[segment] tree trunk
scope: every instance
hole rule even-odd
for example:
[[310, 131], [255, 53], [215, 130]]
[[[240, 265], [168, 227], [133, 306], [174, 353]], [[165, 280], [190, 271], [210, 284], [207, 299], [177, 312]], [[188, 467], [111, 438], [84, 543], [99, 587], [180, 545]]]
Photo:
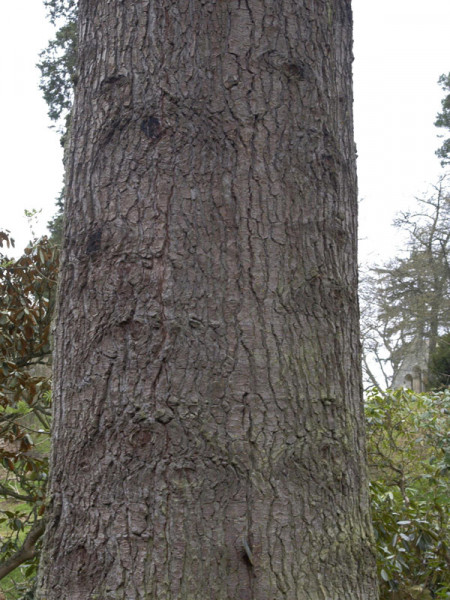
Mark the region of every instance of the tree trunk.
[[356, 237], [356, 187], [351, 88], [352, 36], [350, 0], [121, 0], [80, 0], [80, 56], [68, 170], [65, 237], [55, 341], [54, 436], [49, 514], [38, 597], [47, 600], [205, 600], [370, 600], [377, 597], [366, 479], [358, 330]]

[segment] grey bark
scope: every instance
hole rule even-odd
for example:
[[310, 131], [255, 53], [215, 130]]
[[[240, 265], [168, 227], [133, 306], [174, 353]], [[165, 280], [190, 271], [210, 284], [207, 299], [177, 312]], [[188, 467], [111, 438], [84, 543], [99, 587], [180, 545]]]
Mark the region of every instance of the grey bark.
[[366, 479], [358, 332], [356, 241], [356, 186], [351, 87], [352, 37], [350, 0], [202, 0], [129, 0], [108, 2], [80, 0], [80, 57], [68, 171], [65, 237], [55, 341], [54, 430], [49, 516], [41, 569], [39, 599], [266, 600], [370, 600], [377, 597]]

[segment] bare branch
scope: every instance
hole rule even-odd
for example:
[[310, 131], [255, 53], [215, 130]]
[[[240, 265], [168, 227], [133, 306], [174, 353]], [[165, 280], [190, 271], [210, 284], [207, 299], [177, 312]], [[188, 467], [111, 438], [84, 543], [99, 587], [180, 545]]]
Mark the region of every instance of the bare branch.
[[0, 564], [0, 580], [7, 576], [12, 571], [25, 562], [33, 558], [36, 554], [36, 544], [37, 542], [44, 532], [45, 528], [45, 523], [44, 518], [34, 524], [26, 537], [22, 546], [17, 552], [6, 561]]
[[9, 497], [22, 501], [26, 502], [30, 502], [34, 499], [31, 496], [18, 493], [2, 484], [0, 484], [0, 495]]

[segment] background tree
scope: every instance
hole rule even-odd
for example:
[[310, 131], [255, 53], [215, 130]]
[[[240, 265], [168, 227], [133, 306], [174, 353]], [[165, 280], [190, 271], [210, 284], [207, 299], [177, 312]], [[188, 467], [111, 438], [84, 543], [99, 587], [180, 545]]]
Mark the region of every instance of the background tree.
[[[442, 75], [439, 80], [439, 82], [446, 94], [442, 101], [442, 112], [438, 114], [435, 124], [437, 127], [442, 128], [448, 132], [450, 132], [450, 72], [446, 75]], [[445, 139], [440, 149], [436, 153], [442, 160], [442, 166], [450, 164], [450, 137]]]
[[450, 332], [438, 338], [436, 347], [430, 356], [429, 367], [429, 384], [430, 388], [435, 389], [448, 388], [450, 385]]
[[[421, 347], [425, 366], [428, 359], [427, 354], [434, 352], [439, 336], [448, 331], [450, 324], [450, 272], [449, 259], [450, 243], [450, 199], [446, 177], [442, 177], [431, 197], [417, 200], [417, 209], [400, 214], [395, 223], [400, 233], [407, 236], [406, 245], [407, 253], [388, 262], [385, 266], [374, 268], [370, 277], [366, 278], [361, 288], [363, 304], [363, 331], [365, 335], [365, 360], [368, 366], [373, 358], [387, 377], [391, 376], [389, 384], [395, 379], [406, 357]], [[378, 385], [377, 381], [372, 376], [372, 383]]]
[[390, 337], [387, 332], [387, 323], [380, 321], [378, 314], [378, 306], [376, 301], [377, 279], [371, 270], [360, 268], [359, 294], [361, 307], [360, 326], [362, 346], [362, 360], [364, 383], [367, 388], [375, 387], [379, 390], [384, 390], [390, 387], [392, 380], [392, 374], [394, 367], [391, 357], [396, 355], [391, 345], [395, 340], [391, 341]]
[[362, 404], [360, 395], [356, 282], [356, 196], [351, 83], [351, 14], [349, 1], [213, 3], [135, 1], [94, 3], [79, 2], [79, 57], [67, 183], [67, 212], [55, 346], [55, 428], [49, 520], [43, 557], [40, 598], [130, 598], [148, 595], [157, 598], [347, 598], [368, 600], [377, 597], [366, 489]]
[[[73, 90], [76, 80], [77, 28], [77, 0], [47, 0], [43, 1], [48, 11], [48, 16], [51, 22], [56, 28], [55, 37], [49, 43], [47, 47], [40, 55], [40, 61], [37, 65], [41, 72], [40, 88], [48, 107], [48, 116], [56, 126], [61, 136], [61, 146], [66, 146], [68, 132], [70, 125], [70, 118], [73, 99]], [[64, 192], [64, 188], [57, 200], [57, 212], [48, 225], [53, 241], [61, 244]]]
[[65, 134], [73, 101], [73, 88], [76, 77], [77, 29], [77, 0], [49, 0], [44, 2], [50, 21], [57, 28], [54, 39], [50, 41], [46, 49], [41, 52], [38, 66], [41, 72], [41, 79], [40, 88], [43, 92], [43, 96], [48, 106], [48, 117], [57, 124], [60, 132]]

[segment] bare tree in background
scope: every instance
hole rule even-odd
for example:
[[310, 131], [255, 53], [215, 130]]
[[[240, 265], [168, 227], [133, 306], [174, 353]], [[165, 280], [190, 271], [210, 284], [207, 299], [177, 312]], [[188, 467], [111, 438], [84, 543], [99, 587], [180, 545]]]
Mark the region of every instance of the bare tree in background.
[[448, 176], [442, 176], [429, 197], [418, 198], [414, 209], [400, 214], [394, 223], [400, 232], [406, 235], [406, 252], [382, 266], [374, 268], [364, 276], [361, 286], [362, 310], [362, 330], [364, 349], [364, 362], [366, 374], [371, 383], [382, 388], [403, 385], [404, 376], [416, 365], [423, 373], [423, 384], [425, 385], [428, 356], [434, 352], [439, 337], [450, 330], [450, 198], [448, 186]]

